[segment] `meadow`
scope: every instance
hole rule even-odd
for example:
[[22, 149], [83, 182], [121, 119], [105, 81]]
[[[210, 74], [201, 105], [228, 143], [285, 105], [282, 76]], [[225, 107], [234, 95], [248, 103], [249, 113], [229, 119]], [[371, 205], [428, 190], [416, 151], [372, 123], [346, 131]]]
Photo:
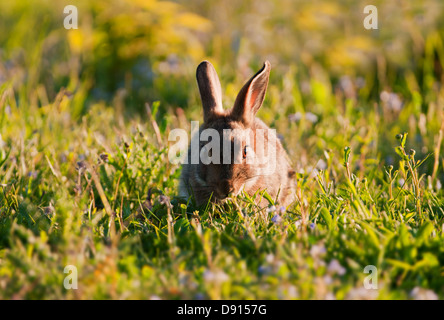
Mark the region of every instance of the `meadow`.
[[[363, 27], [365, 1], [193, 0], [189, 1], [93, 0], [49, 1], [16, 0], [0, 2], [0, 299], [444, 299], [444, 149], [444, 6], [440, 0], [414, 1], [372, 1], [378, 9], [378, 30], [368, 30]], [[246, 194], [233, 198], [224, 206], [209, 204], [200, 208], [177, 197], [181, 166], [168, 162], [169, 132], [176, 128], [190, 129], [190, 121], [202, 121], [202, 108], [195, 76], [196, 66], [204, 59], [212, 61], [220, 77], [226, 109], [232, 106], [241, 85], [269, 59], [272, 67], [267, 95], [258, 117], [277, 130], [296, 170], [296, 202], [285, 210], [261, 189], [254, 197], [265, 197], [270, 205], [261, 208]], [[75, 5], [78, 9], [78, 29], [64, 29], [64, 6]], [[77, 269], [78, 289], [65, 289], [66, 265]], [[377, 289], [365, 288], [370, 275]]]

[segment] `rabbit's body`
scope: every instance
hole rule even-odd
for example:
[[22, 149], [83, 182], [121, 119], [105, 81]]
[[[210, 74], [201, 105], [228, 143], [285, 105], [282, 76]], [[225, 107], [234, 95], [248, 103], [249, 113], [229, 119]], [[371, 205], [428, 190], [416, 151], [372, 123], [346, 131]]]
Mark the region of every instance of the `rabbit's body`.
[[[197, 77], [204, 110], [204, 123], [199, 129], [199, 136], [207, 129], [213, 130], [220, 138], [220, 154], [215, 156], [219, 163], [212, 163], [204, 164], [200, 156], [197, 163], [192, 163], [192, 147], [188, 148], [187, 163], [183, 164], [179, 190], [180, 196], [187, 198], [193, 195], [198, 205], [204, 204], [210, 199], [217, 202], [222, 201], [231, 194], [236, 195], [243, 191], [251, 195], [255, 194], [258, 190], [265, 190], [274, 198], [279, 194], [278, 201], [281, 206], [288, 206], [294, 199], [294, 183], [293, 178], [294, 172], [290, 165], [287, 155], [275, 132], [254, 115], [262, 104], [267, 86], [270, 67], [268, 61], [264, 66], [241, 90], [232, 109], [225, 111], [222, 107], [220, 84], [214, 69], [209, 62], [203, 61], [197, 69]], [[199, 141], [199, 154], [204, 149], [208, 141]], [[231, 147], [231, 152], [225, 153], [224, 142]], [[253, 162], [246, 161], [252, 159], [254, 154]]]

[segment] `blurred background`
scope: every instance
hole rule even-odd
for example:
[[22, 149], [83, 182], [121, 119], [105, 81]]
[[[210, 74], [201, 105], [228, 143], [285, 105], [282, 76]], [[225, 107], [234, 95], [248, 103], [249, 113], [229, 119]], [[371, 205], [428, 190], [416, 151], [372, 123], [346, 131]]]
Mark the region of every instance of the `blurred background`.
[[[444, 161], [441, 147], [444, 134], [444, 6], [442, 0], [405, 1], [323, 0], [201, 0], [179, 1], [137, 0], [0, 0], [0, 298], [14, 299], [63, 298], [133, 298], [244, 299], [265, 298], [375, 298], [371, 290], [361, 290], [364, 276], [362, 265], [381, 265], [381, 298], [421, 297], [422, 288], [429, 288], [425, 298], [443, 297], [443, 206]], [[299, 201], [285, 215], [285, 225], [273, 222], [275, 212], [255, 216], [252, 237], [243, 217], [234, 208], [217, 218], [205, 209], [198, 224], [195, 209], [175, 200], [181, 167], [168, 162], [168, 133], [175, 128], [189, 129], [190, 120], [202, 120], [202, 109], [195, 77], [196, 66], [204, 59], [211, 60], [220, 77], [225, 108], [231, 107], [241, 86], [269, 59], [272, 67], [267, 94], [258, 116], [279, 133], [296, 170]], [[405, 150], [419, 161], [434, 153], [421, 166], [414, 185], [395, 136], [400, 133], [408, 133]], [[62, 288], [65, 265], [77, 265], [82, 284], [77, 291]], [[378, 30], [368, 30], [363, 27], [365, 5], [372, 4], [378, 9]], [[64, 29], [67, 4], [78, 8], [78, 29]], [[168, 196], [172, 201], [175, 220], [171, 225]], [[97, 167], [97, 180], [86, 167], [91, 165]], [[352, 180], [358, 190], [350, 192]], [[349, 159], [344, 147], [352, 148]]]
[[[195, 79], [195, 67], [205, 58], [215, 65], [221, 79], [226, 107], [230, 107], [243, 83], [268, 59], [272, 65], [270, 85], [265, 104], [259, 115], [270, 125], [282, 130], [292, 151], [304, 160], [304, 154], [311, 151], [321, 153], [326, 148], [342, 148], [359, 135], [358, 149], [368, 142], [374, 158], [379, 157], [387, 162], [394, 162], [384, 153], [392, 153], [396, 133], [408, 131], [419, 152], [425, 154], [431, 150], [441, 123], [444, 52], [444, 10], [441, 0], [413, 1], [372, 1], [378, 10], [378, 30], [366, 30], [363, 26], [365, 1], [346, 0], [334, 1], [217, 0], [213, 1], [103, 0], [86, 1], [17, 0], [0, 2], [0, 86], [13, 92], [15, 99], [10, 104], [25, 102], [22, 108], [42, 107], [49, 104], [63, 88], [68, 92], [70, 116], [79, 120], [94, 104], [103, 103], [124, 117], [146, 119], [145, 103], [160, 101], [156, 120], [165, 125], [188, 126], [176, 119], [181, 115], [195, 120], [201, 118], [200, 102]], [[78, 29], [67, 30], [62, 26], [66, 15], [62, 10], [67, 4], [78, 7]], [[374, 132], [359, 131], [362, 124], [371, 121]], [[350, 122], [356, 130], [350, 130]]]

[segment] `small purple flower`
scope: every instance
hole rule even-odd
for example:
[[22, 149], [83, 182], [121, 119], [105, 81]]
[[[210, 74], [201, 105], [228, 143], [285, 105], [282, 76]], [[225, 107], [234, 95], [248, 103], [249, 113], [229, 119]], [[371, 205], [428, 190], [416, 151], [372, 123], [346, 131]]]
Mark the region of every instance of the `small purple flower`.
[[310, 112], [306, 112], [308, 113], [305, 113], [305, 116], [306, 120], [307, 120], [312, 123], [316, 123], [318, 120], [318, 116]]
[[266, 262], [270, 264], [274, 262], [275, 262], [275, 258], [274, 254], [270, 254], [272, 253], [268, 254], [267, 254], [265, 258]]
[[274, 215], [271, 220], [273, 223], [278, 224], [281, 222], [282, 222], [282, 218], [278, 215]]
[[316, 168], [320, 170], [324, 170], [327, 169], [327, 163], [322, 159], [321, 159], [317, 162], [316, 167]]
[[55, 212], [55, 210], [53, 206], [52, 202], [50, 202], [49, 206], [41, 208], [43, 209], [43, 213], [48, 217], [50, 217], [54, 216]]
[[262, 265], [258, 267], [258, 270], [259, 274], [264, 275], [270, 274], [272, 271], [271, 267], [269, 266], [264, 266]]
[[173, 207], [173, 206], [170, 201], [170, 198], [168, 196], [164, 195], [159, 195], [158, 202], [159, 200], [159, 203], [164, 205], [168, 207], [166, 208], [172, 209]]
[[366, 84], [366, 82], [364, 78], [362, 77], [358, 77], [356, 80], [356, 84], [357, 88], [363, 88]]
[[83, 161], [78, 161], [75, 168], [79, 173], [79, 174], [83, 174], [84, 171], [85, 173], [86, 167], [87, 169], [85, 162]]
[[108, 163], [109, 161], [109, 155], [105, 153], [103, 153], [99, 155], [98, 162], [99, 164], [104, 163]]
[[331, 285], [333, 282], [333, 278], [329, 275], [325, 275], [323, 278], [325, 284], [327, 285]]
[[317, 258], [325, 254], [326, 253], [326, 249], [324, 245], [322, 244], [318, 245], [313, 245], [310, 250], [310, 255], [315, 258]]
[[318, 120], [318, 116], [310, 112], [303, 113], [299, 112], [295, 112], [297, 113], [291, 114], [288, 117], [288, 118], [290, 122], [299, 122], [304, 116], [306, 120], [312, 123], [316, 123]]
[[342, 90], [347, 93], [350, 93], [354, 91], [354, 88], [353, 83], [350, 77], [346, 75], [342, 76], [341, 76], [339, 80], [339, 84]]
[[203, 272], [203, 277], [206, 282], [221, 283], [223, 283], [229, 280], [229, 276], [225, 273], [224, 272], [219, 270], [214, 272], [210, 270], [205, 270], [204, 274]]
[[37, 178], [38, 174], [36, 171], [31, 171], [28, 173], [28, 177], [35, 179]]
[[410, 293], [410, 298], [411, 298], [415, 300], [438, 300], [439, 298], [437, 294], [433, 291], [428, 289], [417, 287], [415, 287]]
[[195, 296], [195, 300], [203, 300], [205, 299], [205, 295], [202, 293], [197, 293]]
[[67, 161], [67, 157], [64, 151], [60, 156], [60, 162], [62, 163], [66, 163]]
[[300, 220], [299, 220], [295, 222], [295, 225], [296, 229], [299, 229], [301, 226], [302, 225], [302, 221]]
[[333, 274], [336, 273], [341, 276], [345, 274], [346, 273], [346, 269], [337, 261], [339, 260], [333, 259], [328, 265], [327, 269], [329, 272]]
[[380, 99], [389, 110], [393, 111], [398, 112], [402, 109], [403, 105], [403, 102], [399, 96], [395, 93], [384, 91], [382, 91], [380, 95]]
[[290, 122], [297, 122], [301, 120], [302, 118], [302, 114], [301, 112], [297, 112], [293, 114], [290, 114], [288, 117], [288, 118]]
[[314, 223], [310, 223], [310, 225], [309, 225], [312, 230], [314, 230], [316, 226], [316, 224]]

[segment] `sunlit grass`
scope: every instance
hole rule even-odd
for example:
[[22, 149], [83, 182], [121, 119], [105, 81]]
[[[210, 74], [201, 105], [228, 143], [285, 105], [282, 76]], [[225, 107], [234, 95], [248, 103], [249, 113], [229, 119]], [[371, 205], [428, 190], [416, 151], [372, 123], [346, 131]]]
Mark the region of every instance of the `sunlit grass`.
[[[129, 7], [110, 6], [105, 10], [105, 1], [79, 2], [79, 11], [83, 16], [78, 33], [62, 29], [62, 3], [59, 8], [48, 2], [17, 1], [0, 3], [0, 30], [12, 30], [0, 33], [0, 264], [0, 298], [37, 299], [221, 299], [393, 299], [444, 298], [444, 217], [442, 140], [444, 131], [442, 72], [444, 57], [441, 26], [437, 14], [414, 3], [400, 12], [413, 14], [404, 23], [419, 29], [381, 28], [379, 35], [357, 30], [354, 37], [341, 31], [350, 23], [360, 23], [359, 8], [347, 6], [347, 1], [321, 5], [323, 20], [310, 15], [316, 9], [307, 3], [289, 11], [267, 2], [271, 18], [257, 32], [270, 42], [260, 45], [239, 19], [250, 12], [250, 18], [260, 14], [245, 4], [231, 14], [232, 27], [241, 33], [225, 34], [225, 23], [214, 18], [214, 14], [231, 10], [226, 2], [180, 5], [155, 1], [152, 9], [137, 1], [128, 1]], [[262, 209], [245, 193], [220, 206], [197, 207], [176, 197], [180, 167], [168, 162], [168, 133], [175, 128], [189, 129], [189, 121], [202, 118], [194, 72], [199, 60], [212, 59], [221, 77], [225, 105], [231, 105], [244, 80], [268, 57], [273, 63], [266, 101], [258, 116], [278, 131], [296, 170], [296, 202], [286, 211], [261, 189], [254, 197], [265, 197], [270, 204]], [[67, 291], [63, 286], [66, 265], [78, 267], [79, 289]], [[378, 290], [363, 289], [368, 264], [378, 267]], [[314, 42], [293, 56], [296, 46], [289, 46], [281, 40], [304, 41], [310, 35]], [[400, 19], [398, 10], [386, 4], [395, 19]], [[346, 13], [352, 14], [349, 23], [340, 18]], [[417, 21], [421, 15], [428, 17], [422, 24]], [[357, 57], [343, 54], [358, 51]]]

